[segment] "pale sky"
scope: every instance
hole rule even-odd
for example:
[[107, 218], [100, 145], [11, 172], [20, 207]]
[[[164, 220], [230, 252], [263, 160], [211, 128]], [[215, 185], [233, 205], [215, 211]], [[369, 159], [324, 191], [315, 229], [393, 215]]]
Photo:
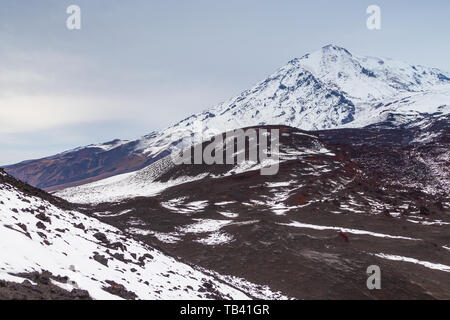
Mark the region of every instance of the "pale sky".
[[[381, 1], [349, 0], [345, 1], [255, 0], [191, 0], [187, 1], [117, 0], [2, 0], [0, 6], [0, 165], [51, 155], [78, 146], [108, 141], [116, 138], [133, 139], [170, 125], [194, 113], [213, 106], [251, 87], [293, 58], [302, 56], [331, 43], [345, 47], [354, 54], [387, 57], [450, 71], [450, 18], [450, 1]], [[366, 28], [366, 8], [373, 3], [381, 7], [382, 30], [371, 31]], [[66, 9], [71, 3], [81, 7], [81, 30], [67, 30], [66, 25]]]

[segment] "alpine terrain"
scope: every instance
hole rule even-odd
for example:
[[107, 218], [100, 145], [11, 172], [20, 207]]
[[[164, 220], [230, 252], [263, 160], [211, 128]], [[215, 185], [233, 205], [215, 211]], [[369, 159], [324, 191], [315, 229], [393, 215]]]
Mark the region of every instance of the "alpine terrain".
[[[107, 143], [82, 147], [49, 157], [8, 166], [0, 174], [0, 237], [2, 241], [0, 264], [0, 298], [123, 299], [170, 299], [174, 298], [231, 299], [450, 299], [450, 76], [443, 71], [383, 58], [357, 56], [338, 46], [328, 45], [318, 51], [293, 60], [252, 88], [226, 102], [134, 141], [115, 140]], [[243, 152], [245, 161], [225, 164], [176, 164], [181, 151], [191, 148], [205, 150], [211, 142], [235, 129], [260, 133], [279, 132], [279, 150], [269, 149], [279, 157], [279, 169], [276, 175], [261, 175], [260, 169], [268, 164], [250, 159], [247, 150], [240, 150], [237, 143], [231, 144], [234, 157]], [[381, 269], [381, 290], [371, 290], [367, 287], [368, 269], [372, 265]], [[243, 143], [263, 144], [261, 138]], [[200, 141], [185, 138], [202, 136]]]
[[154, 132], [134, 141], [115, 140], [107, 143], [78, 148], [47, 158], [29, 161], [6, 167], [6, 171], [17, 178], [37, 187], [52, 191], [88, 183], [123, 173], [127, 173], [141, 169], [167, 155], [180, 144], [181, 139], [199, 131], [206, 137], [233, 129], [261, 125], [286, 125], [306, 130], [318, 130], [348, 127], [361, 127], [383, 121], [392, 113], [400, 113], [410, 117], [420, 117], [421, 113], [431, 114], [437, 112], [447, 114], [450, 109], [450, 75], [443, 71], [384, 58], [360, 57], [352, 54], [345, 49], [334, 45], [328, 45], [318, 51], [293, 60], [252, 88], [231, 99], [212, 108], [183, 120], [160, 132]]

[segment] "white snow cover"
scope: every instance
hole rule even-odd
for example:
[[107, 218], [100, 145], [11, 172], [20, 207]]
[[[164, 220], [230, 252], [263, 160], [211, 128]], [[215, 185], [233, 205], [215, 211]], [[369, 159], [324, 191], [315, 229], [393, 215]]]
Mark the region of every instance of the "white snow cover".
[[[103, 289], [108, 286], [108, 280], [124, 286], [127, 290], [135, 293], [139, 299], [200, 299], [208, 298], [207, 293], [198, 291], [205, 282], [211, 282], [214, 288], [226, 298], [235, 299], [246, 299], [257, 297], [272, 299], [285, 298], [279, 293], [271, 292], [269, 288], [252, 284], [242, 279], [233, 278], [229, 282], [226, 277], [204, 269], [187, 265], [123, 234], [120, 230], [78, 212], [62, 210], [40, 198], [26, 195], [9, 184], [0, 184], [0, 279], [17, 282], [24, 281], [16, 274], [47, 270], [56, 276], [67, 276], [71, 282], [67, 284], [52, 281], [57, 285], [69, 290], [75, 287], [87, 290], [94, 299], [121, 299]], [[120, 243], [124, 248], [109, 247], [93, 236], [99, 232], [105, 235], [109, 243]], [[102, 256], [107, 259], [107, 266], [93, 259], [94, 255]], [[51, 220], [43, 221], [37, 216], [42, 213]], [[123, 255], [123, 258], [119, 258], [116, 254]]]
[[398, 236], [385, 234], [372, 232], [364, 230], [345, 228], [333, 226], [325, 226], [308, 224], [295, 221], [288, 224], [280, 224], [282, 225], [300, 228], [305, 228], [317, 230], [333, 230], [340, 231], [352, 234], [367, 235], [375, 237], [386, 238], [406, 240], [413, 240], [417, 241], [421, 239], [417, 239], [408, 237]]
[[176, 185], [201, 179], [206, 175], [200, 175], [196, 177], [182, 177], [162, 183], [153, 180], [159, 175], [170, 169], [173, 165], [170, 155], [140, 170], [134, 172], [118, 175], [91, 183], [80, 186], [65, 189], [56, 193], [56, 195], [69, 201], [77, 203], [94, 203], [118, 201], [129, 198], [144, 196], [150, 196], [155, 195], [168, 188]]
[[195, 241], [205, 245], [214, 246], [224, 244], [233, 241], [233, 236], [227, 233], [221, 232], [215, 232], [210, 234], [206, 237]]
[[217, 231], [221, 229], [223, 227], [232, 223], [234, 222], [230, 220], [225, 220], [203, 219], [193, 219], [198, 222], [181, 228], [178, 230], [184, 233], [205, 233]]
[[400, 261], [418, 264], [430, 269], [443, 271], [446, 272], [450, 272], [450, 266], [441, 264], [433, 263], [416, 259], [414, 258], [406, 257], [381, 253], [379, 254], [373, 254], [376, 256], [384, 259], [396, 261]]
[[173, 199], [166, 202], [161, 203], [162, 206], [176, 213], [179, 213], [188, 215], [193, 213], [202, 212], [208, 205], [208, 201], [196, 201], [188, 203], [183, 202], [186, 200], [183, 198], [176, 198], [178, 199]]
[[[242, 225], [255, 223], [255, 221], [234, 222], [233, 220], [198, 219], [194, 219], [194, 223], [184, 226], [179, 226], [175, 232], [165, 233], [158, 232], [136, 228], [130, 228], [126, 230], [132, 234], [147, 235], [151, 235], [155, 237], [160, 241], [167, 243], [176, 243], [182, 240], [182, 237], [188, 234], [196, 234], [202, 237], [201, 238], [193, 241], [206, 245], [216, 246], [228, 243], [234, 240], [233, 236], [221, 230], [224, 227], [230, 225]], [[237, 217], [239, 215], [232, 215], [231, 213], [226, 217], [231, 218]]]
[[130, 142], [129, 140], [123, 140], [117, 139], [112, 141], [104, 143], [96, 144], [92, 144], [84, 147], [80, 147], [66, 151], [57, 155], [56, 156], [64, 154], [67, 154], [85, 149], [99, 149], [104, 152], [105, 152], [109, 151], [126, 144]]

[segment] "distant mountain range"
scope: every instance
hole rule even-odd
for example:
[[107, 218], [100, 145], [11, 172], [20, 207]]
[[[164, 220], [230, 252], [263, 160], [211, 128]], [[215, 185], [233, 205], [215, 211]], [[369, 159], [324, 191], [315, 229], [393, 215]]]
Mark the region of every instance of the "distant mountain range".
[[35, 186], [51, 191], [81, 185], [120, 174], [132, 172], [144, 168], [171, 153], [184, 137], [191, 136], [198, 128], [200, 122], [203, 135], [210, 136], [232, 129], [262, 125], [286, 125], [305, 130], [318, 130], [338, 128], [361, 127], [385, 121], [392, 114], [402, 114], [404, 120], [418, 119], [427, 114], [448, 114], [450, 110], [450, 75], [438, 69], [425, 67], [388, 59], [355, 56], [345, 49], [334, 45], [329, 45], [316, 52], [294, 59], [261, 82], [252, 88], [235, 97], [208, 110], [191, 116], [160, 132], [154, 132], [134, 141], [115, 140], [107, 143], [82, 147], [53, 156], [41, 159], [27, 161], [6, 167], [8, 173]]

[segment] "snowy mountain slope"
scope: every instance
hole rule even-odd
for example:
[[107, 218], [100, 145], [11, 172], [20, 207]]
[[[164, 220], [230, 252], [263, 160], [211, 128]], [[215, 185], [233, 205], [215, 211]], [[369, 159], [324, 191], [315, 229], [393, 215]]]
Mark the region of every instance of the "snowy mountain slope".
[[[125, 174], [115, 176], [91, 183], [75, 187], [64, 189], [55, 193], [58, 197], [62, 197], [76, 203], [97, 203], [111, 201], [117, 201], [123, 199], [136, 197], [153, 195], [171, 186], [195, 180], [195, 177], [181, 177], [175, 180], [167, 182], [160, 182], [154, 181], [158, 176], [174, 165], [169, 156], [152, 164], [147, 167], [137, 171]], [[167, 164], [161, 166], [163, 163]]]
[[381, 121], [385, 112], [397, 112], [417, 111], [428, 113], [442, 112], [447, 114], [450, 110], [450, 79], [449, 75], [437, 69], [408, 64], [394, 60], [354, 56], [345, 49], [333, 45], [329, 45], [316, 52], [306, 55], [299, 59], [294, 59], [251, 89], [232, 99], [202, 113], [194, 115], [155, 135], [148, 140], [144, 139], [139, 146], [147, 154], [154, 156], [169, 148], [182, 137], [193, 133], [198, 130], [200, 121], [202, 133], [207, 136], [233, 129], [257, 125], [286, 125], [306, 130], [328, 129], [342, 127], [360, 127]]
[[[141, 196], [150, 196], [155, 195], [168, 188], [178, 185], [202, 179], [206, 177], [216, 178], [238, 174], [246, 172], [259, 170], [264, 166], [270, 165], [270, 160], [262, 163], [249, 161], [232, 165], [215, 166], [207, 167], [200, 165], [175, 165], [171, 155], [164, 158], [138, 171], [112, 177], [95, 182], [71, 188], [64, 189], [56, 193], [59, 197], [75, 203], [97, 203], [115, 201], [119, 201], [130, 198]], [[302, 142], [293, 146], [289, 144], [290, 140], [290, 135], [283, 135], [288, 128], [283, 126], [281, 130], [280, 149], [278, 154], [281, 163], [288, 161], [320, 154], [333, 154], [317, 137], [300, 130], [295, 130], [294, 134], [298, 136], [297, 140]], [[205, 141], [203, 148], [208, 144]]]
[[[404, 172], [395, 174], [395, 181], [388, 184], [396, 183], [400, 186], [412, 184], [432, 194], [443, 192], [450, 192], [449, 185], [450, 174], [448, 170], [449, 163], [449, 134], [450, 114], [425, 114], [414, 111], [393, 113], [386, 112], [384, 116], [385, 120], [363, 128], [344, 128], [331, 130], [313, 131], [306, 131], [280, 126], [280, 163], [296, 159], [301, 159], [314, 156], [335, 154], [336, 150], [330, 149], [327, 143], [337, 140], [353, 149], [364, 144], [367, 148], [362, 151], [355, 152], [354, 158], [362, 158], [366, 157], [368, 162], [382, 163], [389, 154], [381, 156], [376, 151], [381, 147], [391, 146], [399, 149], [400, 156], [405, 158], [405, 163], [412, 168], [405, 168]], [[129, 198], [154, 196], [171, 187], [207, 178], [217, 178], [246, 172], [259, 170], [262, 163], [251, 163], [245, 162], [238, 165], [209, 166], [193, 165], [175, 165], [170, 155], [138, 171], [112, 177], [88, 184], [61, 190], [56, 193], [59, 197], [75, 203], [97, 203], [113, 201], [121, 201]], [[381, 170], [395, 170], [397, 164], [391, 168], [388, 164]], [[417, 176], [411, 176], [414, 167], [417, 167]], [[346, 137], [339, 141], [339, 136]], [[286, 131], [295, 131], [288, 134]], [[394, 153], [394, 148], [390, 150]]]
[[[231, 99], [203, 112], [191, 116], [160, 132], [154, 132], [138, 140], [127, 142], [119, 141], [117, 147], [110, 143], [107, 148], [93, 148], [99, 152], [92, 154], [79, 165], [78, 154], [94, 147], [77, 149], [65, 153], [64, 157], [58, 156], [50, 161], [43, 159], [7, 167], [7, 171], [20, 179], [50, 190], [55, 190], [87, 183], [115, 175], [138, 170], [177, 149], [184, 138], [200, 133], [207, 137], [233, 129], [262, 125], [286, 125], [305, 130], [316, 130], [346, 127], [361, 127], [385, 120], [388, 114], [393, 112], [450, 113], [450, 75], [440, 70], [388, 59], [355, 56], [345, 49], [334, 45], [328, 45], [313, 53], [292, 60], [252, 88]], [[107, 161], [112, 154], [115, 161], [111, 163]], [[66, 168], [73, 168], [72, 172]]]
[[28, 278], [27, 274], [40, 273], [50, 273], [50, 283], [68, 291], [75, 289], [86, 290], [93, 299], [215, 299], [284, 298], [281, 294], [271, 292], [267, 287], [257, 286], [239, 278], [222, 276], [207, 270], [185, 264], [136, 240], [115, 228], [74, 210], [60, 208], [40, 197], [41, 191], [32, 189], [22, 190], [20, 183], [0, 170], [0, 280], [19, 283]]

